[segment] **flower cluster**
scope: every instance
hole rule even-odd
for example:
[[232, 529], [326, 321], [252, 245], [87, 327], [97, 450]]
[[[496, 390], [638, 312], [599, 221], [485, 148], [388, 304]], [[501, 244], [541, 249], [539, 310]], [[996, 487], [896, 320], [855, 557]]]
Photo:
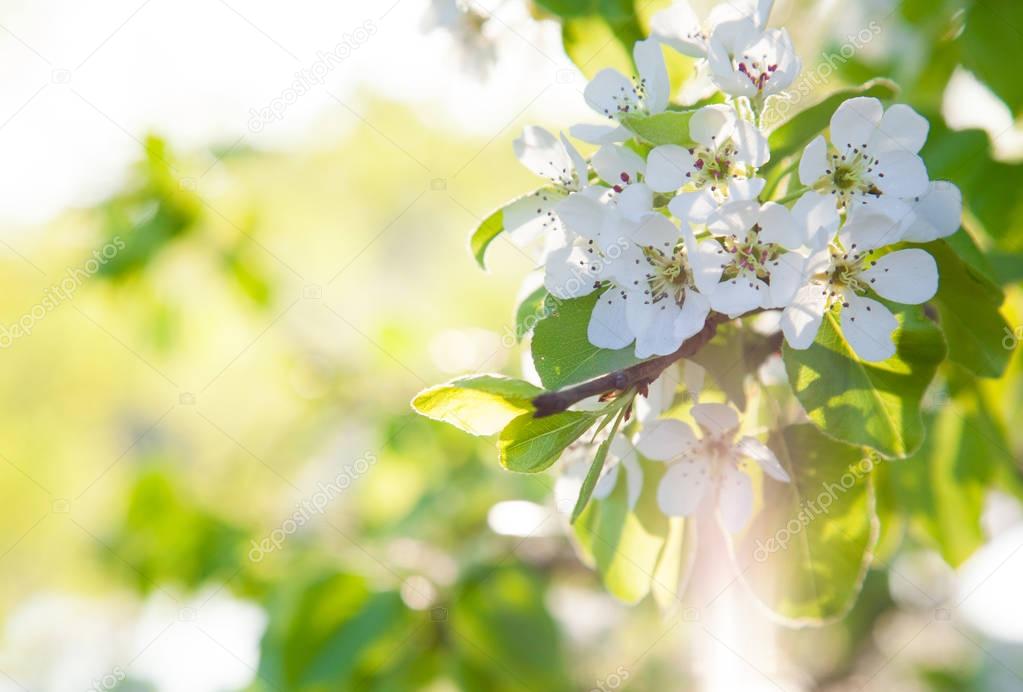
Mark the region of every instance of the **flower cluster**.
[[[531, 126], [514, 145], [519, 161], [551, 184], [505, 209], [505, 225], [516, 242], [533, 248], [544, 267], [544, 286], [559, 300], [600, 292], [589, 323], [588, 338], [598, 348], [619, 349], [632, 345], [638, 358], [671, 354], [703, 329], [712, 311], [733, 318], [763, 310], [780, 310], [782, 331], [791, 348], [808, 349], [828, 312], [835, 316], [845, 338], [861, 360], [878, 361], [894, 356], [897, 320], [882, 300], [917, 305], [933, 297], [939, 284], [935, 262], [925, 250], [901, 245], [931, 241], [957, 231], [961, 219], [961, 195], [951, 183], [930, 180], [919, 153], [928, 132], [928, 122], [906, 105], [883, 106], [876, 98], [849, 98], [833, 114], [827, 134], [811, 140], [793, 166], [785, 195], [771, 199], [781, 179], [768, 186], [760, 172], [771, 160], [767, 134], [759, 126], [766, 99], [791, 85], [802, 66], [786, 30], [766, 28], [771, 1], [723, 3], [702, 23], [685, 1], [681, 0], [652, 18], [653, 36], [634, 45], [635, 78], [605, 68], [584, 89], [585, 101], [604, 121], [570, 128], [572, 137], [599, 147], [587, 161], [567, 138]], [[685, 111], [672, 104], [662, 45], [698, 59], [698, 68], [723, 95], [719, 102]], [[629, 129], [636, 119], [668, 112], [683, 116], [675, 143], [652, 146]]]

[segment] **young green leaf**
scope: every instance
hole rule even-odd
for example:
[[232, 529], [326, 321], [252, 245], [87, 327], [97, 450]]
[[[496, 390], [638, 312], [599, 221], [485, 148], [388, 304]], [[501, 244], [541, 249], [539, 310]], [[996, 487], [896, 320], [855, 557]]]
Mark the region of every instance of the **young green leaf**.
[[[656, 505], [656, 489], [665, 465], [641, 461], [645, 478], [643, 490], [635, 509], [629, 510], [626, 483], [620, 481], [607, 498], [590, 502], [572, 527], [576, 547], [584, 560], [595, 567], [608, 591], [624, 603], [637, 603], [648, 594], [670, 530], [670, 523]], [[666, 588], [674, 585], [662, 584]]]
[[695, 143], [690, 136], [689, 127], [689, 121], [694, 111], [667, 111], [651, 115], [635, 114], [627, 116], [622, 119], [622, 124], [639, 137], [653, 145], [661, 145], [672, 144], [688, 148], [693, 147]]
[[775, 432], [768, 443], [792, 478], [790, 483], [764, 483], [763, 508], [743, 535], [731, 538], [733, 556], [745, 582], [756, 596], [782, 620], [800, 625], [819, 624], [840, 618], [850, 609], [862, 586], [878, 533], [872, 477], [873, 463], [862, 448], [847, 445], [825, 436], [811, 424], [800, 424]]
[[412, 401], [412, 406], [418, 413], [435, 420], [446, 422], [468, 433], [478, 436], [496, 434], [515, 418], [533, 410], [531, 400], [543, 391], [527, 382], [499, 375], [475, 375], [461, 378], [423, 390]]
[[595, 417], [590, 413], [567, 411], [543, 418], [534, 418], [533, 413], [526, 413], [515, 418], [501, 432], [498, 442], [499, 459], [502, 466], [512, 471], [524, 473], [537, 473], [547, 469], [556, 461], [564, 449], [578, 438], [595, 423]]
[[860, 360], [840, 331], [837, 315], [830, 311], [825, 316], [815, 342], [807, 350], [798, 350], [785, 346], [783, 356], [789, 380], [795, 394], [813, 422], [829, 436], [852, 444], [869, 446], [889, 457], [906, 457], [918, 448], [925, 434], [920, 411], [920, 401], [946, 351], [940, 330], [924, 316], [920, 307], [904, 307], [893, 311], [900, 323], [894, 335], [897, 352], [895, 356], [883, 362], [867, 362]]
[[614, 422], [609, 435], [599, 446], [592, 463], [583, 482], [575, 505], [572, 512], [570, 522], [574, 523], [588, 503], [598, 480], [607, 458], [611, 443], [617, 432], [627, 409], [623, 406], [617, 413], [608, 414], [614, 417]]
[[515, 316], [516, 328], [516, 337], [519, 341], [532, 331], [538, 322], [548, 315], [545, 310], [546, 299], [550, 295], [545, 287], [540, 286], [523, 298], [516, 308]]
[[518, 198], [493, 212], [478, 226], [469, 239], [470, 250], [481, 268], [486, 270], [485, 255], [490, 245], [502, 232], [514, 229], [531, 220], [551, 206], [556, 199], [564, 194], [550, 187], [545, 187]]
[[632, 345], [619, 350], [600, 349], [590, 344], [587, 333], [591, 314], [602, 291], [596, 291], [590, 295], [579, 298], [561, 301], [550, 298], [545, 302], [545, 311], [550, 315], [536, 325], [531, 347], [534, 364], [542, 382], [549, 389], [557, 389], [591, 379], [615, 370], [633, 365], [642, 361], [635, 357]]

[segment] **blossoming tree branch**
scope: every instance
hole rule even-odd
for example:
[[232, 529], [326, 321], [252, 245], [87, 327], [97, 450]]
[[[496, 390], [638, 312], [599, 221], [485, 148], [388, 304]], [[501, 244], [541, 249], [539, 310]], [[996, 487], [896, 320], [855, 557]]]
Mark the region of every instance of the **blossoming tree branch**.
[[[530, 342], [532, 372], [524, 379], [476, 374], [422, 391], [412, 402], [418, 412], [476, 435], [498, 435], [499, 462], [512, 472], [539, 473], [559, 463], [558, 494], [570, 493], [573, 543], [618, 598], [633, 603], [650, 593], [666, 604], [679, 596], [700, 523], [721, 527], [746, 584], [779, 618], [804, 625], [843, 615], [854, 600], [881, 538], [877, 491], [886, 461], [913, 456], [927, 436], [921, 401], [944, 361], [977, 375], [998, 376], [973, 353], [991, 335], [959, 327], [964, 300], [999, 339], [998, 291], [963, 256], [973, 241], [960, 229], [963, 200], [955, 184], [930, 178], [920, 152], [928, 137], [929, 121], [897, 99], [896, 85], [882, 80], [836, 92], [771, 128], [772, 105], [798, 78], [802, 65], [786, 29], [768, 27], [772, 1], [722, 3], [703, 19], [681, 0], [652, 16], [649, 35], [632, 45], [633, 76], [608, 67], [595, 74], [582, 94], [595, 117], [560, 134], [529, 126], [513, 144], [516, 158], [543, 181], [542, 186], [496, 211], [473, 234], [470, 245], [481, 267], [490, 244], [502, 234], [536, 261], [538, 278], [517, 309], [518, 334]], [[674, 50], [694, 61], [682, 98], [665, 63]], [[943, 239], [960, 236], [955, 249]]]

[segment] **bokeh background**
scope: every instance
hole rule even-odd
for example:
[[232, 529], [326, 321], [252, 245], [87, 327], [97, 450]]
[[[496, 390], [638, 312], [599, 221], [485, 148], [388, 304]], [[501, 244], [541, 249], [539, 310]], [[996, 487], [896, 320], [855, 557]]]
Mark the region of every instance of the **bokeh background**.
[[[583, 74], [565, 54], [558, 22], [523, 0], [456, 3], [385, 0], [364, 3], [170, 0], [5, 0], [0, 6], [0, 327], [0, 623], [0, 690], [9, 691], [444, 690], [782, 689], [1023, 690], [1023, 513], [1010, 481], [963, 489], [983, 502], [975, 555], [954, 570], [918, 532], [896, 533], [848, 618], [818, 630], [791, 631], [774, 625], [726, 572], [710, 576], [712, 597], [663, 611], [649, 599], [635, 607], [616, 603], [571, 550], [552, 475], [520, 477], [500, 470], [491, 443], [412, 415], [408, 400], [424, 386], [472, 371], [522, 372], [512, 310], [529, 259], [502, 239], [495, 244], [488, 274], [478, 271], [466, 249], [467, 233], [501, 203], [536, 186], [509, 146], [527, 123], [561, 130], [585, 117]], [[1013, 3], [778, 0], [772, 23], [788, 25], [818, 94], [879, 75], [898, 80], [906, 100], [933, 119], [930, 170], [984, 199], [971, 223], [1009, 297], [1005, 314], [1020, 315], [1020, 190], [1023, 135], [1010, 108], [970, 72], [995, 76], [1001, 92], [1019, 96], [1019, 16], [998, 13]], [[995, 383], [1002, 454], [1019, 459], [1018, 377]], [[620, 46], [602, 38], [595, 18], [592, 41], [578, 46], [588, 70], [620, 60]], [[842, 48], [865, 28], [871, 36], [846, 57]], [[1012, 350], [1023, 332], [1006, 335]]]

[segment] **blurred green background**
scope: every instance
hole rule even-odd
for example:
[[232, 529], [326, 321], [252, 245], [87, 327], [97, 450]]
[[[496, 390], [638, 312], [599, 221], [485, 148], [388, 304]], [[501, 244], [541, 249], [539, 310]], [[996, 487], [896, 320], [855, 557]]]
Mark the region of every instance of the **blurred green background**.
[[[412, 415], [407, 400], [423, 387], [469, 371], [522, 372], [511, 309], [529, 260], [504, 241], [495, 244], [488, 275], [477, 270], [466, 249], [466, 235], [497, 205], [536, 186], [512, 156], [510, 143], [529, 122], [566, 129], [579, 113], [536, 103], [550, 88], [578, 103], [584, 82], [565, 57], [550, 13], [566, 3], [469, 5], [473, 14], [443, 21], [420, 1], [360, 7], [352, 16], [374, 21], [373, 79], [357, 82], [345, 65], [331, 79], [354, 83], [344, 101], [328, 98], [318, 115], [296, 126], [300, 141], [267, 142], [246, 128], [243, 107], [233, 135], [169, 136], [160, 125], [123, 127], [73, 76], [70, 87], [105, 116], [92, 115], [129, 151], [117, 176], [88, 202], [48, 203], [45, 222], [11, 223], [0, 248], [0, 383], [6, 404], [0, 422], [0, 690], [328, 690], [1023, 689], [1023, 604], [1012, 587], [1022, 573], [1019, 503], [1008, 494], [978, 489], [976, 542], [1001, 576], [969, 581], [971, 563], [957, 573], [918, 534], [896, 537], [848, 619], [815, 631], [788, 631], [771, 624], [730, 576], [708, 574], [693, 598], [664, 613], [649, 599], [635, 607], [616, 603], [572, 551], [553, 492], [556, 476], [515, 476], [499, 469], [491, 443]], [[1012, 2], [779, 2], [772, 22], [789, 26], [808, 73], [823, 74], [813, 95], [885, 75], [901, 83], [905, 100], [932, 119], [927, 155], [932, 177], [949, 177], [976, 203], [966, 221], [1009, 294], [1005, 312], [1014, 326], [1020, 313], [1020, 155], [1019, 8]], [[632, 3], [569, 3], [565, 34], [593, 67], [620, 60], [615, 24]], [[381, 85], [417, 60], [394, 36], [406, 30], [430, 38], [414, 49], [433, 51], [465, 102], [423, 102]], [[31, 7], [17, 2], [3, 16], [2, 50], [36, 63], [52, 37], [33, 24]], [[1018, 356], [1009, 378], [990, 386], [1005, 447], [1020, 458]], [[265, 7], [224, 6], [266, 51], [301, 36], [272, 22]], [[476, 129], [460, 126], [459, 113], [484, 108], [489, 93], [527, 92]], [[127, 3], [100, 30], [114, 50], [148, 9]], [[851, 57], [812, 73], [871, 21], [881, 28]], [[1007, 105], [977, 93], [962, 64], [991, 85]], [[62, 89], [59, 63], [45, 59], [48, 87]], [[314, 22], [316, 3], [304, 3], [291, 27]], [[90, 178], [91, 159], [75, 154], [65, 164]], [[24, 98], [10, 96], [0, 118], [17, 118]], [[965, 613], [963, 594], [989, 608]], [[162, 88], [189, 91], [185, 75]], [[638, 22], [663, 3], [641, 4]], [[132, 86], [96, 71], [122, 92]]]

